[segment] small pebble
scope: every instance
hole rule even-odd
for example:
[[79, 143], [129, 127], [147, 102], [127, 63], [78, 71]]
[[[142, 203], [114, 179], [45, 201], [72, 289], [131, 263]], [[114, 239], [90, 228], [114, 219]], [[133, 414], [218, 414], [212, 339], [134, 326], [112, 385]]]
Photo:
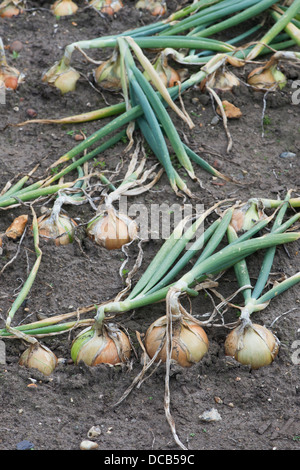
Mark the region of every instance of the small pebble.
[[84, 136], [80, 134], [76, 134], [75, 133], [74, 138], [76, 141], [80, 141], [84, 140]]
[[21, 41], [17, 40], [16, 40], [12, 42], [9, 47], [10, 52], [17, 52], [17, 53], [21, 51], [23, 49], [23, 45]]
[[218, 116], [214, 116], [212, 120], [211, 121], [211, 125], [215, 126], [216, 125], [217, 125], [219, 121], [219, 117]]
[[221, 404], [223, 403], [223, 401], [220, 397], [216, 396], [215, 395], [214, 399], [216, 403]]
[[34, 444], [27, 440], [22, 440], [24, 441], [19, 442], [16, 447], [17, 450], [30, 450], [34, 449]]
[[101, 435], [101, 430], [99, 426], [92, 426], [88, 432], [87, 435], [90, 439], [96, 438]]
[[283, 152], [278, 156], [281, 158], [291, 158], [296, 157], [296, 154], [291, 152]]
[[80, 447], [81, 450], [96, 450], [94, 449], [98, 448], [98, 444], [95, 442], [89, 440], [85, 440], [81, 442]]
[[211, 409], [211, 410], [203, 412], [199, 417], [202, 421], [210, 422], [219, 421], [222, 419], [218, 411], [214, 408]]

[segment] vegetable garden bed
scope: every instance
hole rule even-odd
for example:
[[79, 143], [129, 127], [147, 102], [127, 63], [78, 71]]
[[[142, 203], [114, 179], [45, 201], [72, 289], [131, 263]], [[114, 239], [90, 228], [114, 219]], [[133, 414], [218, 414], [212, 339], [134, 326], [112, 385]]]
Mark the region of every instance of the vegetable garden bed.
[[[141, 245], [135, 239], [127, 248], [108, 251], [86, 235], [86, 226], [94, 217], [107, 177], [117, 189], [124, 180], [130, 163], [138, 153], [138, 162], [145, 155], [145, 169], [153, 169], [144, 185], [152, 181], [147, 191], [141, 193], [141, 185], [127, 199], [128, 206], [142, 207], [150, 222], [151, 213], [165, 205], [173, 228], [172, 214], [183, 204], [195, 207], [198, 203], [208, 212], [204, 228], [210, 227], [224, 211], [238, 202], [244, 203], [253, 198], [285, 199], [289, 191], [292, 198], [299, 197], [299, 167], [300, 143], [299, 103], [300, 63], [283, 60], [279, 68], [286, 78], [286, 85], [266, 94], [253, 90], [246, 82], [250, 71], [261, 64], [246, 63], [241, 67], [228, 67], [238, 78], [241, 84], [230, 91], [217, 91], [217, 96], [235, 105], [241, 112], [240, 118], [228, 119], [226, 127], [221, 116], [216, 113], [215, 95], [197, 85], [187, 88], [175, 103], [193, 122], [192, 128], [174, 108], [167, 111], [189, 156], [193, 155], [192, 170], [184, 152], [174, 157], [177, 135], [168, 145], [170, 159], [184, 194], [176, 194], [177, 188], [162, 161], [151, 149], [151, 138], [145, 146], [145, 153], [136, 143], [126, 152], [128, 141], [123, 135], [113, 146], [91, 156], [83, 169], [92, 175], [88, 192], [90, 199], [84, 204], [67, 204], [63, 207], [78, 225], [73, 243], [57, 246], [40, 238], [37, 250], [30, 227], [35, 215], [41, 216], [43, 207], [52, 208], [54, 200], [50, 194], [33, 204], [33, 212], [28, 201], [18, 197], [13, 204], [2, 204], [0, 215], [0, 233], [4, 233], [16, 217], [26, 214], [29, 220], [24, 237], [15, 240], [3, 236], [0, 270], [0, 307], [2, 336], [7, 317], [35, 266], [37, 271], [29, 292], [12, 315], [11, 327], [20, 326], [58, 315], [70, 314], [77, 327], [61, 334], [43, 337], [39, 340], [52, 350], [58, 359], [58, 364], [52, 374], [44, 375], [37, 370], [19, 366], [19, 358], [29, 345], [22, 339], [0, 338], [6, 352], [1, 355], [0, 384], [2, 418], [0, 426], [0, 449], [15, 449], [23, 441], [29, 441], [36, 450], [77, 450], [93, 425], [99, 427], [101, 433], [91, 438], [99, 450], [178, 450], [178, 442], [191, 451], [206, 449], [295, 450], [299, 448], [299, 329], [300, 309], [299, 284], [274, 297], [266, 308], [253, 314], [254, 322], [268, 327], [281, 343], [275, 360], [266, 367], [252, 369], [225, 355], [224, 342], [231, 328], [238, 320], [238, 308], [247, 301], [231, 265], [216, 281], [216, 286], [205, 285], [194, 298], [192, 290], [181, 299], [183, 308], [205, 323], [213, 312], [218, 312], [214, 321], [204, 326], [209, 342], [209, 350], [200, 361], [188, 368], [172, 364], [170, 369], [163, 364], [151, 369], [140, 387], [129, 389], [141, 372], [142, 342], [149, 326], [166, 312], [166, 294], [156, 303], [134, 304], [112, 319], [129, 335], [133, 348], [130, 365], [118, 366], [74, 364], [71, 357], [72, 343], [78, 332], [76, 320], [94, 319], [98, 305], [108, 302], [103, 311], [115, 313], [110, 304], [126, 286], [125, 281], [142, 252], [141, 263], [132, 280], [132, 289], [163, 245], [162, 229], [165, 222]], [[64, 165], [58, 159], [101, 128], [111, 123], [115, 116], [79, 123], [34, 123], [15, 126], [31, 119], [58, 119], [116, 105], [124, 106], [122, 93], [112, 93], [95, 85], [92, 73], [95, 66], [90, 59], [100, 62], [110, 58], [112, 49], [87, 49], [86, 56], [76, 49], [72, 56], [72, 66], [81, 73], [75, 91], [63, 94], [40, 79], [62, 56], [66, 46], [75, 42], [118, 34], [156, 22], [150, 14], [136, 9], [133, 1], [125, 2], [124, 10], [111, 18], [80, 5], [79, 10], [71, 17], [57, 18], [50, 12], [50, 2], [27, 2], [27, 11], [11, 19], [0, 19], [0, 36], [3, 40], [7, 62], [26, 75], [16, 90], [5, 92], [5, 103], [0, 104], [0, 139], [1, 191], [8, 182], [15, 183], [32, 171], [26, 185], [41, 181], [47, 175], [57, 184]], [[299, 240], [277, 247], [265, 292], [280, 282], [299, 272]], [[256, 29], [260, 21], [250, 18], [242, 25], [217, 33], [216, 40], [225, 42], [253, 28], [252, 40], [263, 37]], [[266, 251], [262, 250], [246, 258], [251, 286], [256, 284]], [[166, 372], [168, 376], [170, 409], [179, 439], [175, 441], [165, 416]], [[299, 208], [287, 205], [283, 221], [299, 213]], [[205, 420], [203, 413], [216, 409], [221, 420]], [[170, 1], [165, 17], [183, 5]], [[81, 176], [76, 168], [63, 181], [72, 181]], [[269, 17], [262, 27], [265, 33], [273, 23]], [[10, 47], [16, 40], [22, 43], [18, 51]], [[189, 71], [199, 72], [199, 65], [188, 66]], [[293, 44], [287, 49], [296, 53], [300, 47]], [[188, 67], [169, 60], [176, 69]], [[186, 266], [188, 271], [195, 264], [192, 258]], [[195, 154], [208, 166], [199, 166]], [[265, 208], [266, 215], [271, 215], [275, 209]], [[222, 299], [230, 299], [228, 306], [222, 305]], [[226, 245], [226, 232], [219, 248]], [[294, 232], [300, 229], [295, 218]], [[165, 265], [163, 257], [157, 268]], [[267, 229], [258, 235], [269, 234]], [[126, 398], [114, 406], [125, 394]], [[39, 265], [39, 248], [42, 254]]]

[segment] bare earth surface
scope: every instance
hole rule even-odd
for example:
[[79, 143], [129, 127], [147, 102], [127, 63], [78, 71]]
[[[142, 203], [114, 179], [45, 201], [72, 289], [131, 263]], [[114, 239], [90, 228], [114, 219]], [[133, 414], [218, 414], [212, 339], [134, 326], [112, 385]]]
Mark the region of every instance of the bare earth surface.
[[[135, 332], [143, 334], [151, 323], [165, 312], [165, 304], [161, 303], [125, 314], [119, 320], [129, 333], [136, 350], [130, 370], [118, 367], [74, 365], [70, 358], [70, 345], [78, 331], [43, 339], [61, 361], [51, 377], [19, 366], [18, 359], [27, 346], [18, 340], [5, 340], [6, 362], [0, 365], [0, 450], [15, 450], [19, 442], [28, 440], [36, 450], [77, 450], [92, 426], [100, 426], [101, 434], [94, 439], [100, 451], [133, 450], [177, 451], [164, 411], [164, 389], [165, 367], [161, 366], [117, 407], [113, 406], [127, 389], [141, 369], [141, 350]], [[224, 353], [224, 342], [228, 329], [218, 326], [207, 328], [210, 345], [209, 352], [199, 364], [188, 369], [172, 367], [170, 380], [171, 408], [179, 437], [191, 452], [199, 450], [299, 450], [300, 435], [299, 418], [300, 401], [299, 368], [295, 346], [299, 340], [300, 301], [299, 288], [295, 287], [274, 300], [266, 310], [255, 315], [255, 322], [270, 326], [281, 342], [279, 355], [271, 366], [254, 371], [227, 358]], [[82, 6], [74, 17], [57, 19], [49, 12], [50, 2], [29, 2], [29, 11], [11, 20], [0, 19], [0, 34], [6, 46], [19, 39], [24, 46], [15, 59], [7, 50], [8, 61], [26, 74], [25, 81], [16, 92], [7, 92], [5, 105], [0, 105], [0, 189], [17, 175], [24, 175], [39, 163], [35, 178], [41, 177], [50, 165], [76, 144], [74, 136], [81, 132], [88, 136], [109, 120], [67, 126], [31, 124], [23, 127], [4, 127], [9, 123], [17, 123], [28, 119], [27, 109], [35, 109], [38, 118], [58, 118], [99, 108], [122, 101], [122, 95], [99, 92], [87, 80], [95, 66], [76, 53], [72, 63], [82, 74], [75, 92], [62, 96], [54, 89], [41, 82], [41, 76], [61, 55], [66, 45], [76, 40], [89, 39], [127, 30], [152, 21], [149, 15], [135, 10], [133, 1], [125, 2], [124, 10], [111, 21]], [[266, 101], [264, 136], [262, 130], [263, 96], [243, 84], [232, 93], [223, 96], [241, 109], [243, 117], [228, 122], [233, 144], [231, 152], [226, 154], [227, 140], [222, 121], [212, 125], [215, 112], [209, 97], [195, 88], [183, 94], [184, 105], [196, 126], [191, 130], [171, 113], [181, 135], [198, 154], [241, 184], [235, 184], [215, 179], [195, 165], [195, 170], [203, 185], [192, 182], [182, 169], [178, 170], [205, 209], [225, 198], [244, 201], [251, 197], [284, 198], [287, 190], [292, 189], [299, 195], [300, 129], [300, 106], [292, 103], [293, 82], [300, 78], [300, 70], [286, 64], [284, 69], [289, 82], [283, 90], [268, 95]], [[65, 247], [57, 247], [41, 242], [42, 262], [36, 279], [27, 300], [18, 311], [13, 321], [14, 325], [35, 320], [41, 315], [50, 316], [113, 299], [124, 286], [119, 271], [124, 255], [121, 250], [107, 252], [85, 237], [84, 224], [94, 216], [92, 206], [67, 206], [68, 212], [82, 224], [78, 231], [78, 241]], [[0, 326], [4, 327], [7, 313], [36, 259], [29, 229], [22, 243], [6, 241], [0, 260], [0, 270], [16, 255], [0, 276]], [[272, 271], [272, 280], [279, 279], [282, 274], [291, 275], [299, 271], [299, 241], [285, 248], [278, 248]], [[164, 174], [152, 190], [134, 198], [134, 203], [180, 205]], [[97, 157], [100, 166], [112, 172], [123, 158], [124, 164], [119, 178], [126, 170], [131, 154], [124, 154], [125, 144], [121, 143]], [[4, 232], [16, 216], [25, 213], [33, 217], [28, 205], [0, 212], [0, 232]], [[193, 314], [205, 314], [214, 308], [209, 295], [201, 294], [190, 301]], [[236, 291], [237, 285], [233, 271], [229, 269], [220, 280], [219, 290], [225, 297]], [[163, 241], [151, 240], [143, 245], [144, 257], [139, 273], [143, 272]], [[263, 252], [249, 259], [249, 270], [254, 281], [257, 276]], [[221, 421], [203, 422], [199, 415], [214, 408], [218, 411]], [[98, 60], [109, 58], [111, 50], [90, 51], [90, 56]], [[129, 249], [129, 267], [139, 252], [134, 243]], [[251, 66], [234, 71], [244, 82]], [[236, 309], [228, 309], [225, 322], [236, 320]], [[43, 204], [52, 205], [52, 201], [44, 200], [34, 206], [38, 216]], [[293, 152], [295, 157], [281, 158], [282, 152]], [[169, 4], [170, 13], [178, 6], [172, 0]], [[156, 162], [155, 156], [149, 154], [149, 165]]]

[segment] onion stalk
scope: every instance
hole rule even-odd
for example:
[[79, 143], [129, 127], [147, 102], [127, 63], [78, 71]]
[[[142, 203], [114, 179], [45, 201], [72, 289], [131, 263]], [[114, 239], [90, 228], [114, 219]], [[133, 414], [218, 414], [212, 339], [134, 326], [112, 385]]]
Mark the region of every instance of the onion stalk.
[[[289, 36], [293, 39], [298, 46], [300, 45], [300, 31], [299, 26], [297, 26], [291, 22], [286, 25], [284, 29]], [[270, 11], [270, 13], [272, 17], [275, 21], [278, 21], [284, 13], [284, 11], [280, 9], [277, 5], [274, 5]]]
[[261, 51], [265, 45], [269, 44], [289, 23], [296, 14], [300, 7], [300, 0], [294, 0], [290, 6], [263, 37], [260, 41], [260, 43], [256, 45], [248, 55], [247, 58], [248, 60], [252, 60], [256, 58]]

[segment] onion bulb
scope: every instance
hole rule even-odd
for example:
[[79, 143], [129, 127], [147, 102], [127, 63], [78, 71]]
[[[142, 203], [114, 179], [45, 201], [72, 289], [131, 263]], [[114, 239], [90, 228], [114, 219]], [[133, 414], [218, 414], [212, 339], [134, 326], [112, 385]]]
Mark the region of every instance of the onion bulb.
[[238, 362], [244, 365], [250, 365], [252, 369], [258, 369], [261, 367], [266, 366], [272, 363], [278, 353], [279, 347], [279, 341], [271, 331], [264, 327], [258, 324], [247, 323], [247, 325], [241, 324], [230, 332], [225, 341], [225, 354], [228, 356], [234, 357]]
[[[19, 70], [14, 67], [9, 66], [6, 59], [4, 45], [0, 36], [0, 84], [1, 88], [6, 87], [4, 88], [9, 89], [16, 90], [19, 83], [23, 80], [24, 76]], [[1, 3], [0, 8], [2, 4]]]
[[287, 84], [287, 80], [285, 75], [279, 70], [277, 59], [271, 58], [265, 65], [254, 69], [250, 73], [247, 78], [248, 84], [252, 86], [256, 90], [268, 90], [272, 89], [274, 90], [278, 88], [281, 89]]
[[108, 15], [112, 16], [121, 9], [123, 8], [123, 4], [121, 0], [91, 0], [90, 2], [90, 6], [91, 6], [98, 10], [102, 13], [108, 14]]
[[22, 7], [23, 2], [19, 0], [15, 1], [11, 0], [4, 0], [0, 5], [0, 17], [5, 18], [10, 18], [16, 16], [17, 16], [24, 11]]
[[89, 327], [78, 335], [72, 343], [71, 352], [71, 357], [75, 364], [77, 364], [81, 361], [90, 366], [95, 366], [99, 364], [106, 364], [115, 365], [126, 362], [130, 358], [131, 348], [129, 340], [125, 333], [114, 325], [105, 325], [102, 323], [101, 327], [98, 329], [94, 327]]
[[257, 205], [254, 203], [246, 204], [241, 207], [234, 210], [230, 224], [234, 229], [237, 233], [242, 232], [249, 230], [252, 226], [260, 220], [262, 220], [265, 216], [262, 210], [258, 210]]
[[[196, 363], [198, 363], [208, 351], [209, 343], [206, 333], [199, 324], [189, 319], [180, 319], [172, 322], [172, 351], [171, 358], [183, 367], [189, 367]], [[152, 358], [165, 340], [167, 321], [167, 316], [161, 317], [151, 324], [146, 333], [144, 343], [148, 356]], [[158, 354], [156, 360], [157, 361], [166, 362], [166, 344], [163, 344], [162, 348]]]
[[166, 87], [172, 87], [181, 82], [182, 80], [179, 72], [177, 71], [168, 64], [168, 60], [166, 55], [162, 52], [158, 57], [153, 66], [162, 81]]
[[57, 88], [64, 94], [75, 90], [77, 82], [80, 77], [80, 75], [74, 68], [57, 63], [55, 63], [42, 77], [42, 81], [48, 83], [48, 84]]
[[136, 3], [135, 7], [138, 9], [144, 9], [149, 11], [150, 12], [152, 16], [160, 16], [164, 15], [167, 11], [166, 2], [163, 0], [158, 1], [156, 0], [140, 0]]
[[115, 50], [112, 56], [109, 60], [105, 61], [100, 65], [96, 69], [94, 72], [94, 76], [95, 82], [103, 88], [109, 91], [120, 91], [122, 88], [121, 79], [120, 60], [120, 56], [119, 51]]
[[69, 244], [73, 242], [75, 233], [75, 229], [77, 225], [75, 221], [66, 214], [59, 213], [58, 215], [51, 211], [47, 211], [46, 213], [41, 216], [37, 219], [39, 235], [47, 240], [53, 240], [56, 246]]
[[38, 343], [35, 343], [25, 350], [20, 359], [19, 362], [20, 365], [25, 367], [38, 369], [42, 373], [47, 376], [51, 374], [57, 365], [58, 360], [54, 353], [50, 349], [45, 346]]
[[119, 249], [124, 245], [136, 238], [137, 234], [137, 225], [133, 220], [126, 215], [118, 213], [112, 207], [98, 216], [89, 223], [87, 227], [87, 235], [98, 244], [109, 250]]
[[55, 3], [51, 6], [51, 10], [55, 16], [59, 17], [68, 16], [76, 13], [78, 9], [78, 7], [74, 1], [70, 0], [58, 0], [54, 2]]
[[3, 65], [1, 66], [0, 67], [0, 81], [4, 83], [6, 89], [16, 90], [19, 84], [23, 79], [23, 74], [20, 73], [16, 68], [8, 66], [9, 65]]
[[232, 72], [225, 70], [221, 68], [214, 72], [201, 82], [200, 87], [201, 91], [205, 91], [206, 86], [220, 92], [232, 91], [233, 88], [240, 85], [240, 83], [238, 79]]

